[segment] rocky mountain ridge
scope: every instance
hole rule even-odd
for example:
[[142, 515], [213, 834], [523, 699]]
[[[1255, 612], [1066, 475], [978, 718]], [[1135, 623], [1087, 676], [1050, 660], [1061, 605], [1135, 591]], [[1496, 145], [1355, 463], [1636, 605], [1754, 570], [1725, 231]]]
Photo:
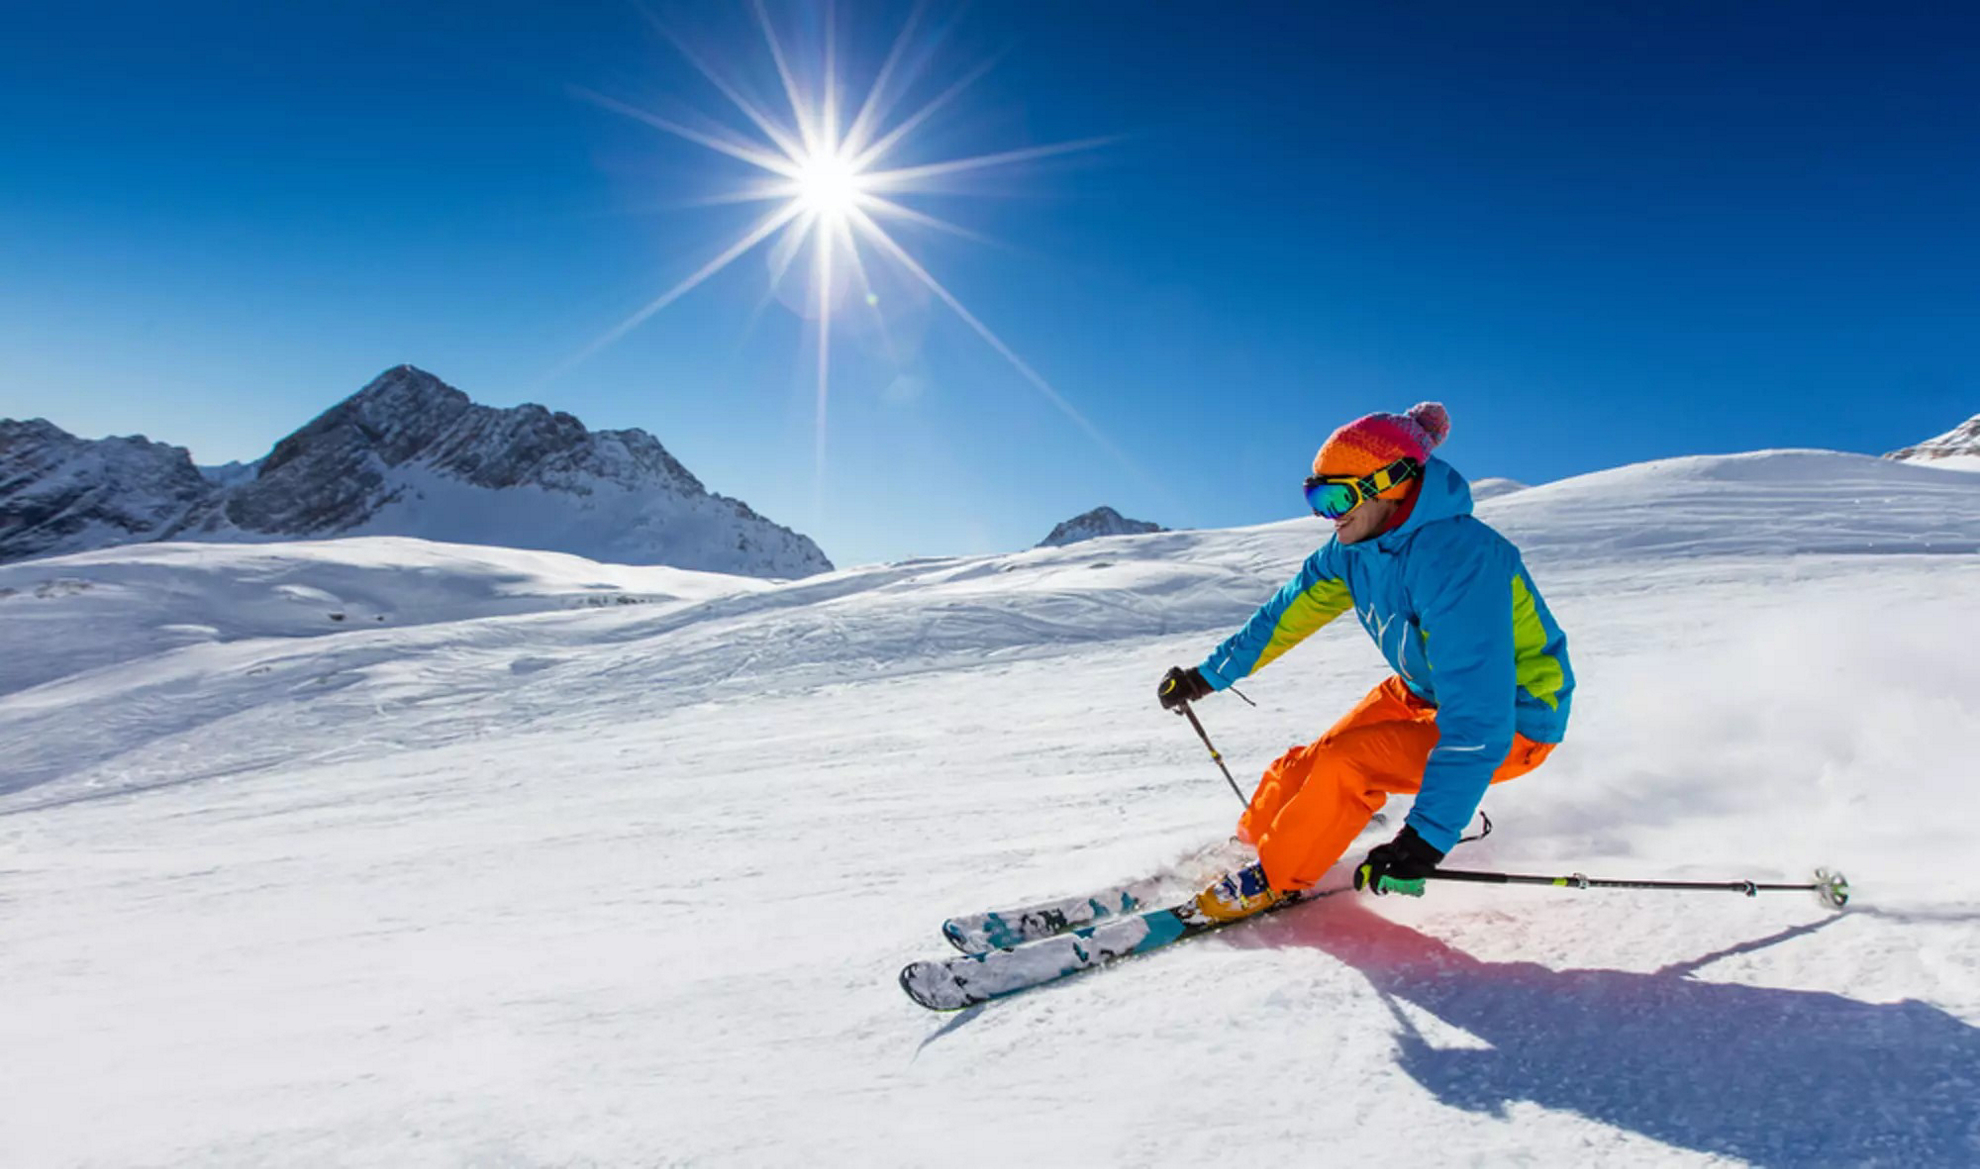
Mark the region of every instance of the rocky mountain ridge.
[[83, 440], [44, 420], [0, 420], [0, 562], [132, 542], [167, 538], [189, 512], [210, 496], [213, 488], [184, 448], [153, 442], [141, 436]]
[[1126, 518], [1110, 506], [1101, 506], [1058, 524], [1036, 547], [1057, 547], [1101, 537], [1131, 534], [1147, 534], [1168, 530], [1155, 523]]
[[258, 463], [199, 469], [185, 449], [134, 437], [82, 440], [45, 421], [0, 421], [0, 562], [148, 540], [256, 541], [353, 535], [391, 535], [567, 552], [615, 563], [655, 564], [764, 577], [800, 577], [832, 569], [814, 542], [761, 516], [740, 501], [711, 493], [651, 435], [639, 429], [590, 431], [574, 416], [531, 404], [510, 408], [485, 407], [428, 372], [402, 364], [280, 441]]
[[1947, 461], [1971, 469], [1980, 469], [1980, 415], [1976, 415], [1953, 430], [1922, 443], [1885, 455], [1890, 459], [1930, 465]]

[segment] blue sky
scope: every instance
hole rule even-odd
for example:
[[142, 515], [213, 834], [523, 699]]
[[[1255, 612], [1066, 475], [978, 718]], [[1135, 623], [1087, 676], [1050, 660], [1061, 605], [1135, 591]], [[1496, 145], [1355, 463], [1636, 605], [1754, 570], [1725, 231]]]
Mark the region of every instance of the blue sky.
[[[931, 6], [909, 43], [931, 66], [903, 95], [896, 121], [981, 62], [995, 67], [925, 123], [893, 162], [907, 165], [1105, 136], [1105, 146], [962, 175], [905, 203], [986, 239], [897, 223], [892, 235], [1088, 423], [1083, 429], [927, 290], [869, 253], [880, 304], [837, 309], [820, 466], [813, 325], [770, 287], [768, 247], [744, 257], [610, 346], [572, 364], [598, 337], [715, 255], [765, 208], [702, 203], [750, 175], [750, 168], [587, 100], [584, 90], [669, 118], [749, 125], [657, 30], [655, 19], [766, 101], [776, 90], [768, 54], [744, 7], [616, 4], [44, 5], [11, 13], [0, 66], [0, 417], [46, 417], [84, 436], [137, 432], [187, 446], [202, 463], [250, 458], [391, 364], [415, 362], [491, 405], [537, 401], [599, 425], [649, 429], [709, 485], [815, 537], [838, 563], [1025, 547], [1065, 517], [1101, 503], [1173, 526], [1228, 526], [1293, 517], [1311, 452], [1340, 421], [1436, 397], [1454, 417], [1447, 457], [1466, 472], [1538, 482], [1651, 457], [1793, 445], [1880, 452], [1947, 430], [1979, 410], [1980, 20], [1962, 5], [1559, 3]], [[846, 90], [861, 95], [912, 9], [841, 2], [832, 17]], [[797, 69], [816, 57], [823, 8], [770, 5]]]

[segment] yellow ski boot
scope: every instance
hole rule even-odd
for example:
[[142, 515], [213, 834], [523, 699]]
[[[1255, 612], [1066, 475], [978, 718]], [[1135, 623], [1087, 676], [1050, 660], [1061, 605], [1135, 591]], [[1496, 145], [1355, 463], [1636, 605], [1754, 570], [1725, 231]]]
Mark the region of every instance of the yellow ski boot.
[[1211, 921], [1224, 922], [1250, 916], [1272, 907], [1288, 896], [1273, 889], [1268, 882], [1261, 865], [1254, 864], [1236, 872], [1228, 874], [1198, 894], [1193, 903], [1197, 914]]

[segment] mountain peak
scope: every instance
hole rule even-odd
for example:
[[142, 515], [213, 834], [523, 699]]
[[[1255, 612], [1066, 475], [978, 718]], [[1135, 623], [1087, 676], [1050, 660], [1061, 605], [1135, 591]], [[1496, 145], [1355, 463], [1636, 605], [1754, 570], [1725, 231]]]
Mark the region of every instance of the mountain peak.
[[365, 386], [276, 444], [262, 466], [262, 476], [276, 473], [309, 450], [319, 450], [328, 442], [340, 442], [372, 453], [387, 466], [397, 466], [413, 456], [436, 435], [473, 407], [468, 396], [431, 374], [408, 364], [386, 370]]
[[4, 454], [14, 444], [32, 442], [80, 441], [57, 426], [43, 418], [24, 419], [0, 419], [0, 456]]
[[361, 402], [378, 407], [400, 409], [463, 407], [472, 403], [467, 395], [436, 376], [409, 363], [388, 368], [345, 401]]
[[1980, 466], [1980, 414], [1953, 429], [1928, 441], [1885, 455], [1890, 459], [1930, 465], [1942, 460], [1955, 459], [1967, 466]]
[[1057, 525], [1037, 547], [1057, 547], [1106, 536], [1155, 533], [1167, 530], [1154, 523], [1126, 518], [1110, 506], [1100, 506]]

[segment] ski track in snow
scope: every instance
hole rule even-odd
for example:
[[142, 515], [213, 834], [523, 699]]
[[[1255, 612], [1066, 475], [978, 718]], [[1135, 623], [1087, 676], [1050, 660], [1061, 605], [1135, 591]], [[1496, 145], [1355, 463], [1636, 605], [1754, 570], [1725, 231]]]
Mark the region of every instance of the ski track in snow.
[[[1191, 864], [1229, 831], [1237, 804], [1189, 729], [1151, 701], [1163, 668], [1197, 660], [1293, 571], [1321, 532], [1313, 522], [1102, 540], [1062, 549], [860, 568], [784, 585], [567, 562], [518, 567], [493, 550], [365, 540], [239, 548], [126, 549], [0, 567], [0, 716], [0, 1161], [22, 1165], [921, 1164], [989, 1153], [1045, 1163], [1174, 1164], [1425, 1156], [1467, 1164], [1970, 1165], [1980, 1158], [1980, 881], [1964, 863], [1980, 830], [1973, 761], [1980, 756], [1980, 478], [1813, 451], [1657, 463], [1506, 494], [1480, 511], [1521, 543], [1570, 641], [1580, 684], [1571, 737], [1544, 769], [1492, 792], [1496, 835], [1459, 853], [1466, 868], [1794, 881], [1820, 862], [1850, 873], [1859, 902], [1839, 916], [1805, 898], [1443, 887], [1419, 903], [1338, 896], [954, 1017], [920, 1011], [893, 984], [903, 962], [951, 953], [936, 929], [947, 914], [1016, 905]], [[1382, 675], [1365, 635], [1338, 622], [1245, 686], [1260, 708], [1213, 698], [1201, 715], [1240, 780], [1323, 728]], [[389, 621], [324, 623], [324, 599], [366, 598]], [[646, 603], [572, 609], [570, 597], [619, 590]]]

